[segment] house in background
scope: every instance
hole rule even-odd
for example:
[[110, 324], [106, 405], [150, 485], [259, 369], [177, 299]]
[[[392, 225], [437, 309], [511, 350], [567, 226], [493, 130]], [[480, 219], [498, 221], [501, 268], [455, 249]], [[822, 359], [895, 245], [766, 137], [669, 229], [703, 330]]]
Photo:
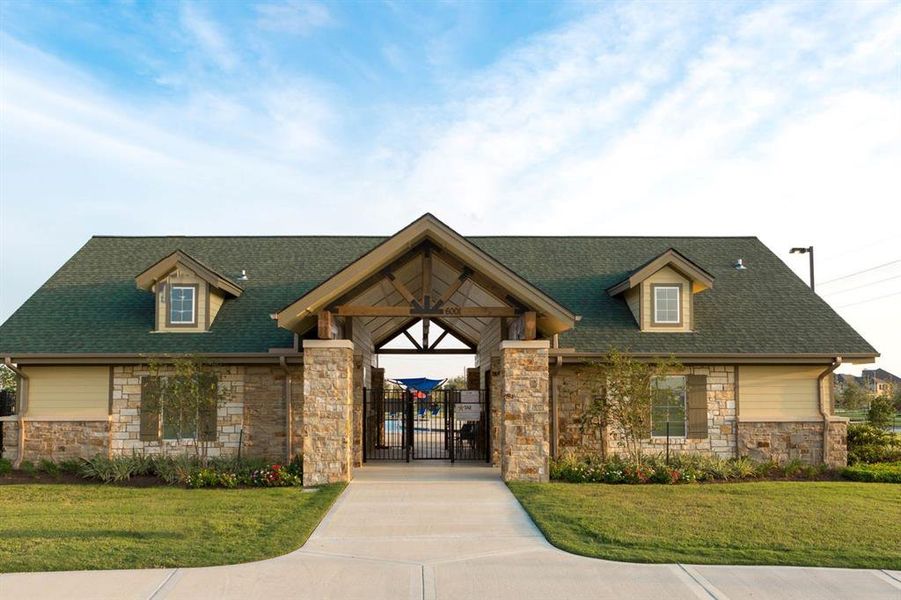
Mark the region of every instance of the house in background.
[[849, 374], [839, 374], [835, 375], [835, 382], [836, 394], [841, 394], [847, 385], [853, 383], [860, 386], [873, 397], [878, 396], [891, 396], [901, 385], [901, 378], [881, 368], [875, 369], [864, 369], [860, 377]]
[[[466, 381], [474, 394], [456, 398], [434, 434], [453, 450], [465, 427], [484, 433], [483, 459], [499, 465], [505, 480], [547, 480], [549, 458], [568, 450], [621, 451], [616, 432], [584, 433], [578, 422], [591, 397], [577, 375], [578, 366], [618, 348], [642, 360], [674, 356], [685, 370], [658, 383], [676, 392], [654, 408], [646, 449], [812, 462], [840, 465], [846, 462], [846, 420], [832, 414], [832, 373], [841, 363], [870, 362], [879, 354], [756, 237], [464, 237], [428, 213], [391, 237], [329, 236], [277, 237], [93, 237], [0, 327], [0, 354], [20, 377], [17, 415], [2, 418], [4, 454], [19, 460], [78, 456], [183, 452], [203, 436], [211, 455], [241, 454], [276, 459], [303, 458], [305, 485], [349, 479], [371, 450], [388, 445], [385, 431], [401, 431], [400, 441], [415, 459], [422, 415], [405, 406], [389, 409], [383, 404], [386, 374], [377, 362], [387, 343], [421, 323], [423, 335], [407, 352], [412, 354], [469, 353], [474, 361]], [[201, 356], [215, 364], [219, 387], [228, 399], [208, 420], [207, 432], [179, 431], [179, 418], [160, 413], [148, 399], [156, 387], [148, 362], [183, 355]], [[463, 349], [442, 347], [445, 334], [458, 339]], [[429, 340], [430, 325], [443, 333]]]

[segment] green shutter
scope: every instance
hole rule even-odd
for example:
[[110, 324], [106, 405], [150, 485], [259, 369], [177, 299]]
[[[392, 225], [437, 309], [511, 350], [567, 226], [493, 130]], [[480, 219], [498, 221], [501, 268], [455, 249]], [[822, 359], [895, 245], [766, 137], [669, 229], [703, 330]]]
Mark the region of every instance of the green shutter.
[[687, 378], [687, 412], [688, 428], [687, 437], [691, 439], [704, 439], [708, 437], [707, 381], [706, 375], [689, 375]]
[[206, 393], [198, 411], [198, 441], [214, 441], [217, 439], [218, 387], [218, 378], [215, 374], [209, 373], [202, 373], [198, 375], [200, 388]]
[[143, 376], [141, 380], [140, 436], [140, 439], [144, 441], [154, 441], [159, 440], [160, 434], [159, 428], [160, 424], [160, 384], [159, 377]]

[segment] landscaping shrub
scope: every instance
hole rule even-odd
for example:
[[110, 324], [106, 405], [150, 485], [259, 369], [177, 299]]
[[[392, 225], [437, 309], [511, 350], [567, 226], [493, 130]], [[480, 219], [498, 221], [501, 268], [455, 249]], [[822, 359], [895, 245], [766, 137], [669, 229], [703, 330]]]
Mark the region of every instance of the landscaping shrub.
[[28, 475], [35, 475], [37, 471], [34, 463], [30, 461], [25, 460], [21, 462], [19, 469], [22, 472]]
[[44, 458], [40, 460], [37, 467], [38, 471], [42, 472], [55, 477], [59, 475], [61, 470], [59, 466], [52, 460]]
[[59, 462], [58, 465], [60, 472], [73, 475], [79, 475], [82, 461], [79, 459], [67, 459]]
[[275, 487], [296, 486], [302, 484], [301, 478], [297, 475], [291, 472], [288, 468], [278, 464], [275, 464], [253, 472], [250, 479], [250, 484], [255, 486], [264, 487]]
[[795, 459], [782, 465], [772, 460], [759, 463], [745, 457], [730, 459], [693, 454], [672, 455], [668, 461], [663, 454], [644, 456], [641, 466], [619, 456], [611, 456], [605, 460], [595, 455], [568, 453], [550, 462], [551, 480], [575, 483], [609, 483], [640, 484], [647, 483], [670, 484], [702, 482], [717, 482], [762, 479], [799, 479], [818, 480], [827, 477], [831, 471], [824, 465], [810, 465]]
[[98, 455], [90, 459], [83, 459], [78, 473], [85, 478], [98, 480], [104, 483], [127, 481], [133, 473], [134, 464], [130, 459], [125, 457], [110, 458], [100, 455]]
[[188, 476], [186, 484], [191, 488], [218, 487], [233, 488], [238, 485], [238, 478], [234, 473], [226, 471], [220, 471], [215, 468], [209, 467], [203, 467], [196, 470]]
[[0, 475], [4, 475], [10, 473], [12, 470], [12, 464], [10, 460], [4, 458], [0, 458]]
[[847, 442], [848, 448], [848, 462], [852, 465], [859, 463], [873, 463], [896, 462], [901, 461], [901, 441], [898, 436], [890, 432], [870, 424], [851, 424], [848, 428]]
[[895, 483], [901, 484], [901, 462], [896, 462], [892, 463], [886, 463], [868, 464], [862, 463], [844, 468], [841, 473], [843, 477], [850, 480], [866, 482]]

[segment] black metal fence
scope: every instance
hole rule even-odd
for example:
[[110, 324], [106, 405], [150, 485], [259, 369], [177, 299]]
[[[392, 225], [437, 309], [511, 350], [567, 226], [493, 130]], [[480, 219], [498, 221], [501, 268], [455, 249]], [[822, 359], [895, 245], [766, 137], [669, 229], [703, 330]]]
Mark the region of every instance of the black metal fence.
[[426, 394], [400, 389], [364, 389], [363, 416], [363, 461], [378, 460], [408, 461], [413, 460], [488, 461], [490, 441], [490, 412], [488, 408], [488, 394], [484, 391], [434, 390]]

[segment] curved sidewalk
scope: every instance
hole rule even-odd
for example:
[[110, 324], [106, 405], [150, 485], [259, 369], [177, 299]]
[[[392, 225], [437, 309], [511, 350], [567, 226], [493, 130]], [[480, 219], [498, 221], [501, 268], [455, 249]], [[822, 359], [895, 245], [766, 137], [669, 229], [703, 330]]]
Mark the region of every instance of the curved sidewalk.
[[302, 549], [274, 559], [232, 566], [180, 569], [8, 574], [0, 576], [0, 599], [83, 598], [195, 599], [202, 598], [416, 599], [604, 599], [608, 598], [725, 599], [760, 598], [836, 600], [849, 598], [901, 600], [901, 573], [873, 570], [628, 564], [573, 556], [549, 545], [493, 469], [478, 466], [423, 464], [370, 466], [357, 470], [353, 481]]

